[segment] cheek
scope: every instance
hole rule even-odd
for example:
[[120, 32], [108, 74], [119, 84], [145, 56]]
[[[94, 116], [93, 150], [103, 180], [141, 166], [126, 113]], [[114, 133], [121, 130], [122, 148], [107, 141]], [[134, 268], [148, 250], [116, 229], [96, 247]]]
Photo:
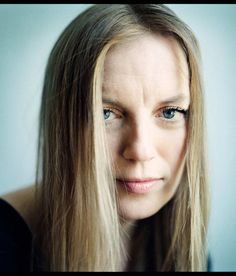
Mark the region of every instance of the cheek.
[[113, 161], [116, 161], [119, 155], [119, 151], [122, 146], [122, 138], [117, 132], [116, 135], [111, 134], [107, 134], [107, 142], [108, 148], [109, 150]]
[[163, 132], [161, 139], [162, 141], [161, 146], [159, 146], [159, 151], [163, 158], [168, 164], [171, 174], [174, 174], [178, 169], [185, 154], [186, 134], [186, 129], [181, 129], [171, 132]]
[[167, 201], [171, 199], [175, 193], [178, 186], [179, 186], [182, 175], [184, 170], [185, 158], [184, 159], [186, 148], [186, 130], [182, 129], [172, 133], [171, 135], [166, 133], [163, 137], [162, 152], [162, 156], [164, 160], [167, 169], [168, 167], [168, 175], [166, 184], [163, 188], [162, 192], [163, 198]]

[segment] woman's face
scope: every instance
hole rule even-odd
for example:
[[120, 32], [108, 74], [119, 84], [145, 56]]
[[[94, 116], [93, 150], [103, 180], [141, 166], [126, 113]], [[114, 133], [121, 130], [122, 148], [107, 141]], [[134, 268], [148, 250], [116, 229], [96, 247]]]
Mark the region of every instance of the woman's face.
[[119, 212], [122, 217], [129, 220], [143, 219], [156, 213], [172, 198], [178, 186], [184, 167], [185, 145], [187, 130], [187, 123], [186, 112], [189, 108], [190, 100], [188, 66], [183, 51], [174, 39], [156, 35], [146, 34], [136, 40], [117, 45], [109, 51], [105, 61], [103, 89], [103, 100], [104, 116], [108, 141], [116, 176], [119, 200]]

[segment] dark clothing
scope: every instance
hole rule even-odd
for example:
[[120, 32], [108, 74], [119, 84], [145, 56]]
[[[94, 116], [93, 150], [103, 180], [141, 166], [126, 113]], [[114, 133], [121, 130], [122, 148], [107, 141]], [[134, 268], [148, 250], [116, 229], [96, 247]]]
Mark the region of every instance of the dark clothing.
[[36, 271], [38, 270], [32, 241], [32, 234], [28, 226], [20, 214], [9, 203], [2, 199], [0, 199], [0, 222], [1, 220], [0, 229], [0, 271], [14, 271], [23, 272]]
[[[7, 271], [23, 272], [42, 271], [42, 259], [40, 254], [38, 250], [34, 246], [32, 238], [32, 234], [28, 226], [22, 217], [13, 206], [4, 200], [0, 198], [0, 222], [1, 220], [0, 229], [0, 272]], [[148, 271], [152, 271], [154, 266], [151, 262], [153, 260], [151, 259], [146, 263], [145, 268]], [[211, 271], [211, 261], [208, 257], [208, 271]], [[150, 248], [146, 251], [149, 253], [152, 247], [149, 243]], [[135, 268], [139, 271], [138, 267]]]

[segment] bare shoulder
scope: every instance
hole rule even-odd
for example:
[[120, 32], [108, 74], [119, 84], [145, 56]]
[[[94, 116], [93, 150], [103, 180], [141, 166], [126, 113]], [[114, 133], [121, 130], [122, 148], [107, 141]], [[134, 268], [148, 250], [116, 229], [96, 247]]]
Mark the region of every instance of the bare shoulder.
[[0, 196], [0, 197], [6, 201], [13, 207], [17, 210], [24, 219], [27, 224], [30, 228], [31, 230], [33, 221], [34, 216], [35, 206], [34, 207], [35, 201], [34, 199], [35, 195], [35, 190], [36, 188], [34, 184], [28, 186], [6, 194]]

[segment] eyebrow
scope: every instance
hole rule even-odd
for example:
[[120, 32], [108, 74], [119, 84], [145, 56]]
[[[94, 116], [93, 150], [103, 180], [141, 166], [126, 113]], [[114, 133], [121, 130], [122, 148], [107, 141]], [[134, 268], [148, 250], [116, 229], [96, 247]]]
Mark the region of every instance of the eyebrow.
[[[189, 97], [184, 94], [177, 94], [177, 95], [170, 97], [160, 101], [158, 104], [158, 105], [162, 105], [171, 104], [182, 102], [188, 99], [188, 98]], [[102, 99], [103, 102], [109, 104], [114, 105], [119, 107], [123, 107], [123, 105], [120, 101], [116, 99], [112, 99], [108, 97], [103, 96]]]
[[120, 101], [116, 99], [112, 99], [107, 97], [102, 97], [102, 101], [105, 103], [118, 106], [122, 107], [123, 105]]
[[174, 103], [181, 102], [188, 99], [189, 97], [187, 95], [183, 94], [178, 94], [176, 95], [171, 97], [163, 100], [159, 103], [164, 104], [169, 104]]

